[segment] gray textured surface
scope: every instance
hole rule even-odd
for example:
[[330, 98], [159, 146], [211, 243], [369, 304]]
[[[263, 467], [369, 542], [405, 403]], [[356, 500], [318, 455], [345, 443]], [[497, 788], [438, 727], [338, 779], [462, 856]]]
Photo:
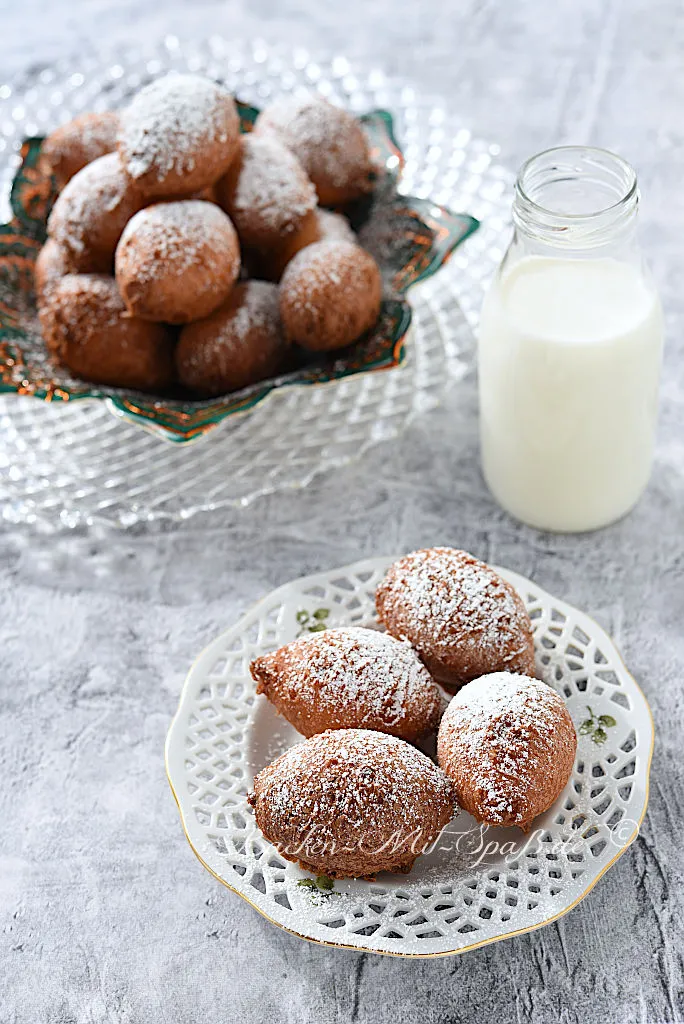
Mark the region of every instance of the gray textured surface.
[[[322, 480], [305, 492], [269, 498], [243, 513], [228, 513], [165, 535], [36, 538], [20, 531], [2, 536], [0, 598], [0, 1022], [175, 1024], [199, 1021], [418, 1021], [651, 1022], [684, 1020], [682, 793], [684, 565], [684, 304], [680, 281], [684, 82], [684, 9], [678, 0], [534, 0], [412, 4], [405, 0], [327, 5], [305, 0], [169, 4], [162, 15], [152, 0], [55, 3], [26, 0], [3, 11], [5, 73], [12, 75], [64, 52], [145, 33], [259, 35], [342, 52], [399, 73], [449, 97], [482, 135], [503, 143], [503, 158], [514, 164], [538, 148], [561, 141], [589, 141], [616, 148], [637, 163], [644, 193], [644, 235], [662, 291], [669, 324], [659, 444], [653, 481], [643, 502], [627, 520], [595, 536], [557, 538], [519, 527], [494, 507], [478, 470], [474, 380], [458, 386], [450, 402], [392, 445], [375, 450], [363, 464]], [[199, 649], [264, 591], [303, 572], [433, 542], [450, 542], [521, 572], [595, 617], [612, 633], [652, 704], [657, 730], [650, 808], [639, 839], [578, 908], [547, 929], [453, 959], [412, 962], [313, 947], [275, 929], [205, 873], [185, 843], [163, 770], [162, 743], [186, 669]]]

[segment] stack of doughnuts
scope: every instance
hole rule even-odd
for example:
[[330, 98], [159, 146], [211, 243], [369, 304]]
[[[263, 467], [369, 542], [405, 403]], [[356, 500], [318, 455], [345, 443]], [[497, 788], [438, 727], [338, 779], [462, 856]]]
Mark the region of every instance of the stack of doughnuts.
[[373, 258], [359, 246], [347, 218], [337, 208], [372, 190], [373, 172], [366, 135], [354, 117], [317, 96], [277, 103], [260, 113], [253, 132], [242, 136], [234, 98], [219, 84], [197, 75], [175, 74], [159, 78], [141, 90], [123, 111], [83, 115], [46, 138], [40, 156], [43, 171], [52, 175], [58, 194], [48, 221], [48, 239], [36, 262], [35, 286], [41, 330], [52, 356], [77, 376], [93, 382], [159, 393], [179, 384], [198, 397], [214, 397], [272, 377], [286, 368], [294, 345], [312, 352], [330, 351], [353, 344], [378, 321], [382, 289], [380, 272]]
[[[460, 550], [431, 547], [407, 555], [391, 565], [375, 594], [378, 618], [387, 631], [357, 627], [317, 630], [253, 661], [250, 668], [258, 690], [306, 739], [258, 773], [249, 799], [262, 832], [288, 858], [329, 877], [373, 876], [380, 870], [409, 871], [417, 856], [435, 841], [458, 805], [486, 825], [530, 827], [532, 820], [553, 805], [571, 775], [577, 744], [575, 729], [562, 697], [536, 677], [532, 625], [519, 593], [491, 567]], [[437, 764], [413, 745], [437, 732]], [[447, 708], [438, 681], [454, 696]]]

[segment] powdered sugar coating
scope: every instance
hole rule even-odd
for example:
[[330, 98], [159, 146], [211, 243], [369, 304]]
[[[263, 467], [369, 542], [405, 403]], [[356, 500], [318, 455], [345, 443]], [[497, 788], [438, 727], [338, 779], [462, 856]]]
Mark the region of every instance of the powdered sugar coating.
[[370, 153], [368, 143], [362, 128], [353, 115], [318, 96], [310, 95], [305, 97], [285, 97], [268, 106], [257, 118], [255, 130], [260, 134], [277, 136], [295, 154], [317, 189], [322, 205], [334, 205], [345, 202], [372, 189]]
[[154, 81], [138, 92], [129, 105], [122, 113], [118, 144], [127, 172], [148, 196], [189, 195], [213, 184], [228, 168], [236, 155], [239, 137], [239, 118], [233, 98], [223, 87], [202, 76], [187, 74], [169, 74]]
[[394, 636], [409, 638], [434, 676], [447, 685], [456, 686], [482, 675], [504, 669], [534, 675], [534, 649], [531, 623], [523, 602], [513, 587], [486, 564], [463, 551], [444, 547], [418, 550], [400, 559], [390, 567], [376, 594], [376, 606], [381, 620]]
[[116, 251], [116, 278], [129, 311], [144, 318], [174, 323], [184, 323], [207, 316], [223, 302], [228, 295], [239, 272], [240, 262], [237, 235], [228, 217], [214, 204], [201, 200], [183, 200], [155, 204], [137, 213], [126, 226]]
[[48, 220], [48, 235], [65, 247], [76, 270], [110, 272], [117, 243], [128, 221], [144, 205], [144, 199], [126, 175], [117, 153], [110, 153], [91, 162], [75, 175], [57, 198]]
[[75, 118], [58, 128], [47, 137], [41, 147], [40, 164], [47, 172], [54, 175], [59, 192], [77, 172], [94, 160], [116, 149], [119, 120], [118, 114], [112, 111], [99, 113], [87, 113]]
[[327, 630], [297, 639], [272, 654], [263, 656], [252, 663], [251, 672], [257, 683], [257, 692], [266, 694], [279, 711], [306, 737], [329, 728], [362, 728], [378, 730], [414, 742], [437, 725], [440, 708], [439, 691], [410, 644], [397, 640], [385, 633], [358, 627]]
[[292, 340], [313, 351], [332, 350], [350, 345], [377, 322], [382, 299], [382, 283], [379, 269], [372, 256], [353, 242], [332, 240], [314, 243], [301, 250], [287, 265], [281, 281], [281, 313], [286, 333]]
[[263, 138], [250, 134], [241, 137], [239, 157], [227, 175], [217, 184], [217, 196], [220, 204], [234, 221], [243, 244], [258, 249], [276, 245], [297, 231], [306, 217], [316, 207], [316, 193], [297, 159], [277, 139]]
[[383, 870], [409, 870], [417, 855], [432, 843], [453, 814], [453, 788], [444, 774], [420, 751], [396, 737], [368, 730], [343, 729], [321, 733], [290, 749], [256, 776], [251, 800], [261, 832], [287, 857], [334, 877], [369, 876]]
[[549, 807], [566, 784], [572, 770], [577, 742], [573, 724], [562, 698], [543, 682], [521, 675], [502, 672], [484, 676], [466, 685], [451, 701], [440, 723], [438, 742], [438, 762], [455, 784], [459, 803], [479, 820], [494, 824], [528, 826], [532, 819]]
[[289, 349], [281, 329], [277, 286], [266, 282], [251, 280], [236, 285], [225, 303], [210, 316], [183, 329], [176, 352], [176, 362], [180, 382], [200, 395], [209, 396], [227, 393], [277, 374]]

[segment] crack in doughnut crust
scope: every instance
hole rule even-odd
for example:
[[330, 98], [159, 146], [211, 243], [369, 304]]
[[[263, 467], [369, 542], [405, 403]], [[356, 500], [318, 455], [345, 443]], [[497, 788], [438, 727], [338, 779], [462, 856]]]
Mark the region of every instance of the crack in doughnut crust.
[[453, 816], [454, 794], [451, 782], [428, 757], [404, 741], [382, 733], [366, 730], [344, 729], [321, 733], [291, 748], [257, 775], [249, 800], [262, 833], [285, 858], [300, 863], [305, 869], [335, 877], [372, 877], [381, 871], [409, 871], [418, 855], [430, 847]]
[[300, 638], [252, 662], [250, 671], [257, 684], [257, 693], [264, 693], [278, 711], [304, 736], [311, 736], [327, 729], [364, 728], [394, 735], [413, 743], [438, 726], [441, 700], [439, 690], [410, 644], [397, 640], [385, 633], [359, 627], [328, 630]]
[[521, 675], [501, 672], [485, 676], [466, 685], [451, 701], [441, 721], [438, 737], [438, 762], [454, 784], [459, 804], [479, 821], [500, 826], [517, 825], [527, 832], [533, 819], [550, 807], [564, 788], [572, 772], [577, 744], [574, 725], [562, 698], [544, 682]]
[[409, 639], [434, 677], [452, 692], [471, 680], [492, 672], [506, 670], [534, 676], [535, 670], [532, 625], [522, 600], [514, 588], [487, 565], [463, 551], [443, 547], [419, 550], [400, 559], [391, 566], [376, 592], [376, 607], [380, 618], [392, 636]]

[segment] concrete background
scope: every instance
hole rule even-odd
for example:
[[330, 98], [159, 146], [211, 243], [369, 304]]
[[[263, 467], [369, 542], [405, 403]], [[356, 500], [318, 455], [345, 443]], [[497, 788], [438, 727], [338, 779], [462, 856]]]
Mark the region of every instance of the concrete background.
[[[18, 529], [0, 535], [0, 1021], [4, 1024], [160, 1024], [204, 1021], [378, 1022], [500, 1021], [599, 1024], [684, 1021], [682, 793], [684, 622], [684, 298], [680, 279], [684, 167], [684, 6], [677, 0], [521, 0], [327, 3], [311, 0], [169, 3], [146, 0], [27, 0], [3, 6], [3, 80], [15, 83], [28, 70], [62, 56], [95, 48], [142, 37], [259, 36], [321, 51], [337, 51], [444, 95], [482, 136], [502, 144], [502, 159], [513, 167], [535, 150], [560, 142], [591, 142], [617, 149], [637, 164], [643, 192], [643, 237], [662, 292], [669, 326], [657, 460], [649, 492], [629, 519], [595, 536], [553, 537], [517, 525], [493, 505], [479, 474], [474, 379], [465, 381], [442, 409], [428, 415], [398, 442], [375, 449], [361, 464], [323, 478], [304, 492], [273, 496], [242, 512], [228, 512], [167, 533], [44, 537]], [[651, 702], [657, 730], [650, 808], [639, 839], [575, 911], [539, 932], [451, 959], [411, 962], [315, 947], [276, 930], [203, 871], [184, 840], [163, 767], [162, 744], [185, 672], [198, 651], [260, 595], [289, 578], [364, 556], [448, 542], [535, 578], [543, 587], [586, 610], [611, 632]]]

